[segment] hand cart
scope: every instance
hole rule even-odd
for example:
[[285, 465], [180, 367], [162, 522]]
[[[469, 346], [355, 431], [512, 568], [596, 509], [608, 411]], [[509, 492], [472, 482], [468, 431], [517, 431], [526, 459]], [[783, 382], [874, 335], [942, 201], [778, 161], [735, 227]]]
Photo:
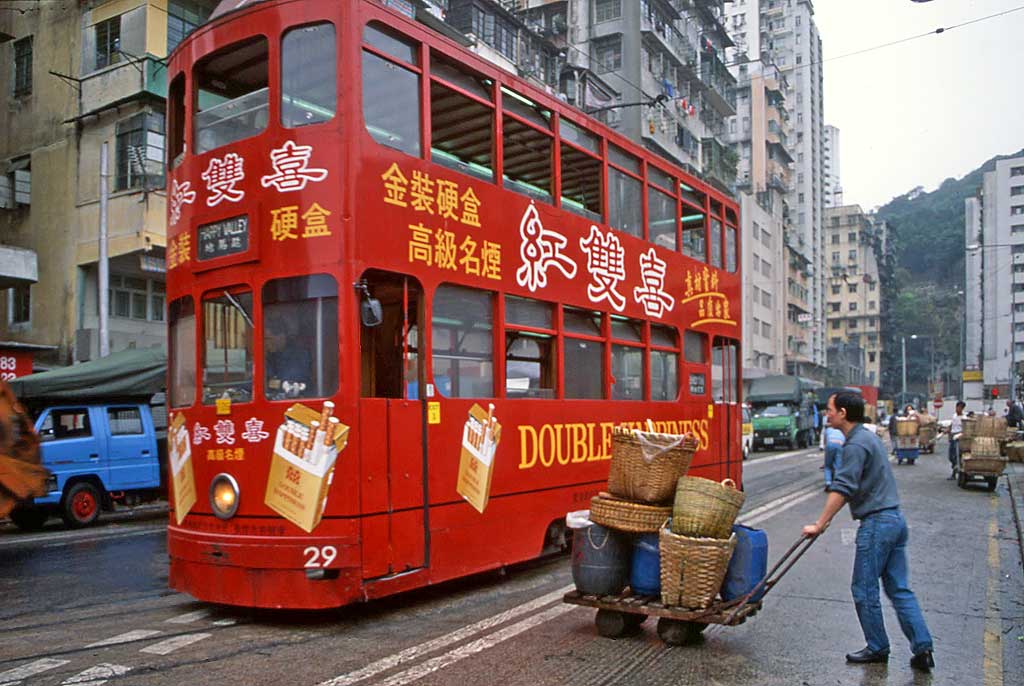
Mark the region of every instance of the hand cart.
[[977, 478], [985, 481], [989, 491], [994, 491], [1003, 472], [1007, 461], [1006, 457], [982, 455], [974, 456], [970, 453], [959, 453], [956, 470], [957, 486], [964, 489], [969, 482]]
[[902, 465], [905, 460], [909, 465], [913, 465], [920, 455], [921, 450], [919, 444], [919, 439], [917, 435], [911, 436], [898, 436], [896, 439], [896, 454], [897, 464]]
[[[709, 624], [732, 626], [741, 624], [761, 610], [763, 598], [818, 538], [802, 535], [776, 563], [768, 573], [752, 590], [743, 596], [729, 601], [717, 601], [706, 609], [690, 609], [663, 605], [659, 596], [640, 596], [627, 592], [622, 594], [605, 596], [585, 595], [578, 591], [571, 591], [564, 596], [563, 603], [597, 608], [595, 619], [598, 634], [604, 637], [615, 638], [639, 633], [641, 626], [649, 616], [658, 617], [657, 634], [667, 645], [678, 646], [700, 642], [703, 632]], [[751, 599], [760, 596], [757, 601]]]

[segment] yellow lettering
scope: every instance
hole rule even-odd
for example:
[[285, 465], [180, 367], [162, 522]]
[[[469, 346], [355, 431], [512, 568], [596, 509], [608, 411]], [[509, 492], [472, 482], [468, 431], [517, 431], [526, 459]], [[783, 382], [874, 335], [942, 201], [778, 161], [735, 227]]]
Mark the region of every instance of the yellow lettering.
[[709, 426], [709, 421], [705, 419], [699, 422], [700, 430], [701, 449], [707, 449], [710, 447]]
[[[532, 426], [526, 425], [519, 425], [521, 453], [521, 461], [519, 467], [522, 470], [529, 469], [535, 466], [537, 459], [537, 432]], [[527, 440], [529, 437], [529, 444]], [[528, 451], [528, 445], [530, 446]]]
[[[551, 425], [544, 424], [541, 428], [539, 433], [540, 453], [540, 460], [543, 466], [547, 467], [551, 467], [554, 463], [556, 447], [556, 439], [555, 432]], [[546, 449], [545, 442], [545, 434], [549, 435], [550, 450]]]
[[572, 424], [567, 427], [572, 429], [572, 433], [571, 442], [572, 462], [577, 463], [586, 462], [592, 451], [588, 449], [586, 424]]
[[556, 439], [556, 458], [559, 464], [565, 465], [569, 464], [570, 456], [563, 451], [563, 434], [562, 429], [564, 428], [568, 429], [569, 425], [555, 424], [554, 428]]
[[[591, 458], [593, 460], [609, 460], [611, 457], [611, 450], [612, 434], [615, 426], [614, 422], [600, 422], [601, 432], [601, 448], [600, 452], [594, 451]], [[591, 437], [593, 434], [593, 424], [588, 425], [591, 429]]]

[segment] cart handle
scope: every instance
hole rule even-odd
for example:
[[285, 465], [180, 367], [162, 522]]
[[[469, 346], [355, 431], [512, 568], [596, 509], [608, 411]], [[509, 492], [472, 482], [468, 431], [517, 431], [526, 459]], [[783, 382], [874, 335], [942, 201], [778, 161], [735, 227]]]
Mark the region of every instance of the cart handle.
[[764, 596], [768, 593], [803, 555], [816, 540], [819, 536], [812, 536], [802, 533], [801, 536], [777, 562], [761, 581], [756, 584], [754, 588], [741, 598], [731, 601], [728, 605], [735, 605], [735, 608], [725, 620], [724, 624], [730, 624], [742, 607], [763, 588], [765, 589]]

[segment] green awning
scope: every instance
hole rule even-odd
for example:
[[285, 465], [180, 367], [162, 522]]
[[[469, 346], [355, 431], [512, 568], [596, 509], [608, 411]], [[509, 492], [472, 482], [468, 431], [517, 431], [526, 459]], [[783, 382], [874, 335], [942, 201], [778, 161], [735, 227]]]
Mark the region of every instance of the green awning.
[[166, 352], [158, 349], [120, 351], [100, 359], [22, 377], [9, 382], [12, 388], [20, 400], [30, 405], [42, 399], [51, 400], [90, 400], [116, 397], [151, 396], [162, 391], [166, 385], [167, 362]]

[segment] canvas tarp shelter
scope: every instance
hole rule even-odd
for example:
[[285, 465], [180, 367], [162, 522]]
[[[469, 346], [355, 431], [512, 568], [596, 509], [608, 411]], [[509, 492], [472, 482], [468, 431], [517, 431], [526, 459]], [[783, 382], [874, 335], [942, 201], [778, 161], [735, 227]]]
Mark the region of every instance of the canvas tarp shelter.
[[84, 400], [108, 397], [150, 396], [163, 391], [166, 382], [167, 362], [166, 352], [156, 349], [136, 349], [117, 352], [100, 359], [22, 377], [9, 382], [17, 397], [27, 404], [36, 402], [40, 399], [55, 400]]

